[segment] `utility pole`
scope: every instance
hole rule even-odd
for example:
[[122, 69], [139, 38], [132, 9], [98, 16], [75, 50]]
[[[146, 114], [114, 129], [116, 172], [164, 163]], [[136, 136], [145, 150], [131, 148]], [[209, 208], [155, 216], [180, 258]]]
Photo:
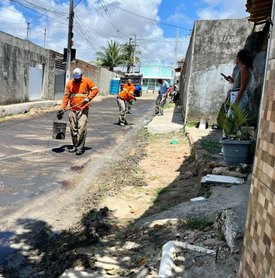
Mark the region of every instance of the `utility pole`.
[[136, 41], [136, 35], [134, 35], [134, 39], [133, 50], [134, 54], [133, 52], [133, 63], [132, 72], [134, 73], [135, 72], [134, 67], [135, 67], [136, 53], [136, 44], [137, 46]]
[[129, 40], [128, 53], [128, 62], [127, 69], [127, 73], [130, 73], [131, 69], [131, 56], [132, 52], [131, 54], [131, 48], [132, 44], [131, 43], [132, 39], [130, 36]]
[[179, 30], [177, 27], [176, 39], [175, 54], [175, 65], [177, 65], [177, 61], [178, 47], [178, 42]]
[[27, 25], [27, 29], [26, 40], [30, 39], [29, 38], [30, 27], [30, 23], [28, 21]]
[[44, 30], [44, 47], [45, 49], [46, 39], [46, 27]]
[[73, 21], [74, 13], [73, 9], [74, 5], [73, 0], [70, 0], [69, 13], [68, 33], [67, 53], [66, 68], [66, 85], [70, 78], [70, 74], [71, 58], [71, 51], [72, 43], [73, 31], [72, 33], [73, 27]]

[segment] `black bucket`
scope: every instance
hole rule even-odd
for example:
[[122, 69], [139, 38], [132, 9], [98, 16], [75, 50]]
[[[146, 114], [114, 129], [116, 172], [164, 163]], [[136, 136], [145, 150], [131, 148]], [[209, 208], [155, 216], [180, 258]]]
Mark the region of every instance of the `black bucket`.
[[66, 131], [66, 122], [62, 121], [54, 121], [53, 124], [53, 133], [52, 138], [54, 139], [63, 140], [65, 139]]

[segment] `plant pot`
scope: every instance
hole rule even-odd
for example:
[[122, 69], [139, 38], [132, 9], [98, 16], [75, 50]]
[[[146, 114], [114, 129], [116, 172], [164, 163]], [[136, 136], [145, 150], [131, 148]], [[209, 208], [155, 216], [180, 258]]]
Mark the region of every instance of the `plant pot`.
[[247, 163], [248, 158], [249, 154], [250, 146], [252, 142], [252, 140], [238, 140], [220, 139], [219, 141], [222, 145], [223, 146], [223, 150], [224, 160], [227, 165], [235, 165], [241, 163]]

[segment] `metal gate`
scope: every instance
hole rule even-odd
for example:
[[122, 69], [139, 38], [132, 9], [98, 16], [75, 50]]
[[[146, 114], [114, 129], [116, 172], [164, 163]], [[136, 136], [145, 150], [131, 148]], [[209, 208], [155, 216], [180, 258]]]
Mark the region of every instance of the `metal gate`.
[[42, 89], [43, 71], [43, 66], [40, 64], [35, 67], [30, 66], [29, 69], [29, 89], [28, 96], [29, 100], [38, 100], [42, 98]]
[[56, 99], [61, 99], [63, 96], [65, 88], [65, 71], [64, 69], [56, 68], [55, 71], [55, 75], [54, 92], [55, 96], [53, 97]]

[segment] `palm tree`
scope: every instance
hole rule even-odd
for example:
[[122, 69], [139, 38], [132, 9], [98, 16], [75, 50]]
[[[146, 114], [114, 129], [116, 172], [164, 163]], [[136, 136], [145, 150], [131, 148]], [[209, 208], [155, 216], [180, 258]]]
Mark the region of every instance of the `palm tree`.
[[106, 67], [111, 71], [113, 71], [115, 67], [119, 66], [119, 65], [123, 64], [122, 59], [122, 55], [120, 54], [121, 48], [121, 46], [117, 42], [110, 40], [112, 41], [108, 42], [108, 46], [106, 47], [102, 47], [102, 50], [97, 52], [97, 64], [101, 66]]
[[130, 73], [131, 67], [134, 66], [135, 63], [141, 63], [141, 61], [139, 57], [136, 55], [140, 55], [142, 53], [140, 51], [136, 51], [135, 48], [135, 44], [131, 44], [131, 40], [130, 39], [129, 43], [124, 44], [121, 49], [122, 53], [122, 56], [123, 64], [126, 65], [127, 69], [127, 73]]

